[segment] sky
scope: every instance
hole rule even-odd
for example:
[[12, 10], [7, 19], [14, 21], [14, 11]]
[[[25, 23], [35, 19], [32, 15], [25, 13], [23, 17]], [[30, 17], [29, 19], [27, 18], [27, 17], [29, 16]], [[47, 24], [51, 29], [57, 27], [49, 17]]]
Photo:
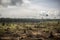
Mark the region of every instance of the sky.
[[49, 8], [53, 7], [51, 8], [55, 8], [59, 7], [60, 0], [33, 0], [32, 2], [35, 4], [42, 6], [51, 7]]
[[[16, 2], [16, 5], [9, 5], [6, 7], [0, 5], [0, 19], [1, 17], [8, 18], [29, 18], [42, 19], [42, 18], [45, 19], [60, 19], [60, 0], [20, 0], [20, 5], [18, 1], [19, 1], [19, 0]], [[5, 5], [5, 4], [4, 3], [4, 5]]]

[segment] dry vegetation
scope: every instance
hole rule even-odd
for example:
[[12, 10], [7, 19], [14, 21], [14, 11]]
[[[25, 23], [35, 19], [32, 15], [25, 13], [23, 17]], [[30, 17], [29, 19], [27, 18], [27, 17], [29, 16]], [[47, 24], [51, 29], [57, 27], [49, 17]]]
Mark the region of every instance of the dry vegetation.
[[26, 23], [28, 22], [24, 23], [0, 23], [0, 40], [2, 36], [3, 37], [12, 37], [11, 40], [17, 40], [12, 38], [15, 37], [15, 38], [19, 37], [19, 40], [59, 40], [60, 38], [60, 21], [46, 21], [46, 22], [32, 23]]

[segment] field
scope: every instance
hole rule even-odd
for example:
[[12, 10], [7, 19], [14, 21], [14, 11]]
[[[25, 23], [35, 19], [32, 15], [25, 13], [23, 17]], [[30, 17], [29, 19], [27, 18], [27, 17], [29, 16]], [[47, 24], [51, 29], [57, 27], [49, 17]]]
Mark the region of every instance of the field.
[[60, 38], [60, 21], [46, 21], [44, 22], [38, 22], [36, 23], [32, 22], [34, 23], [30, 22], [14, 22], [8, 23], [4, 22], [6, 23], [2, 22], [0, 24], [0, 40], [4, 40], [3, 36], [4, 37], [6, 37], [5, 40], [59, 40]]

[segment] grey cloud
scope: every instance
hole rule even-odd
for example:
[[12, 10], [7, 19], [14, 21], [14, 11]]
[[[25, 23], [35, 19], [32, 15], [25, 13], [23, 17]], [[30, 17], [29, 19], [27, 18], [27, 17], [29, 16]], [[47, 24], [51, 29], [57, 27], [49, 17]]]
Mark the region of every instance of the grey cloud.
[[24, 2], [21, 0], [11, 0], [12, 5], [16, 5], [16, 3], [19, 3], [20, 5]]
[[[41, 18], [42, 15], [44, 18], [54, 18], [56, 13], [57, 14], [56, 17], [58, 16], [60, 16], [60, 13], [58, 14], [58, 12], [55, 13], [55, 11], [53, 11], [53, 9], [50, 10], [50, 8], [48, 7], [47, 8], [43, 6], [41, 7], [41, 5], [40, 6], [35, 4], [30, 5], [29, 6], [27, 5], [28, 3], [27, 4], [24, 4], [24, 6], [22, 6], [21, 7], [19, 6], [19, 7], [17, 7], [15, 6], [16, 5], [16, 3], [19, 3], [20, 5], [23, 4], [23, 2], [25, 1], [25, 2], [28, 2], [29, 0], [11, 0], [11, 4], [10, 5], [14, 5], [14, 6], [9, 6], [8, 8], [3, 7], [0, 9], [0, 17], [9, 17], [9, 18], [14, 18], [15, 17], [15, 18], [21, 18], [22, 17], [22, 18], [25, 18], [26, 17], [26, 18], [33, 18], [34, 17], [34, 18]], [[48, 12], [43, 12], [44, 11], [47, 11], [50, 10], [50, 12], [48, 13]], [[9, 8], [9, 7], [11, 7]], [[0, 3], [1, 4], [1, 3]], [[44, 9], [45, 8], [45, 9]], [[41, 11], [40, 10], [41, 10]], [[52, 10], [52, 11], [51, 11]], [[57, 10], [56, 10], [57, 11]], [[42, 12], [42, 13], [41, 13]], [[40, 13], [40, 14], [39, 14]]]
[[[6, 0], [0, 0], [0, 5], [6, 6], [11, 5], [17, 5], [17, 2], [20, 6], [23, 2], [22, 0], [7, 0], [9, 1]], [[5, 4], [4, 2], [5, 1]]]

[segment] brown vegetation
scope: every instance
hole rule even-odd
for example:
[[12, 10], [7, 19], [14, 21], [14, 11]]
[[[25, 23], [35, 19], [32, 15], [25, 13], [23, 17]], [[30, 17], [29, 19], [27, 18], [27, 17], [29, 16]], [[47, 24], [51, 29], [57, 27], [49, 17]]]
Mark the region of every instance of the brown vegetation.
[[16, 39], [13, 38], [18, 38], [16, 40], [59, 40], [60, 38], [60, 21], [49, 21], [47, 22], [32, 23], [26, 23], [28, 22], [24, 23], [0, 23], [0, 40], [1, 38], [2, 37], [12, 37], [9, 39], [14, 40]]

